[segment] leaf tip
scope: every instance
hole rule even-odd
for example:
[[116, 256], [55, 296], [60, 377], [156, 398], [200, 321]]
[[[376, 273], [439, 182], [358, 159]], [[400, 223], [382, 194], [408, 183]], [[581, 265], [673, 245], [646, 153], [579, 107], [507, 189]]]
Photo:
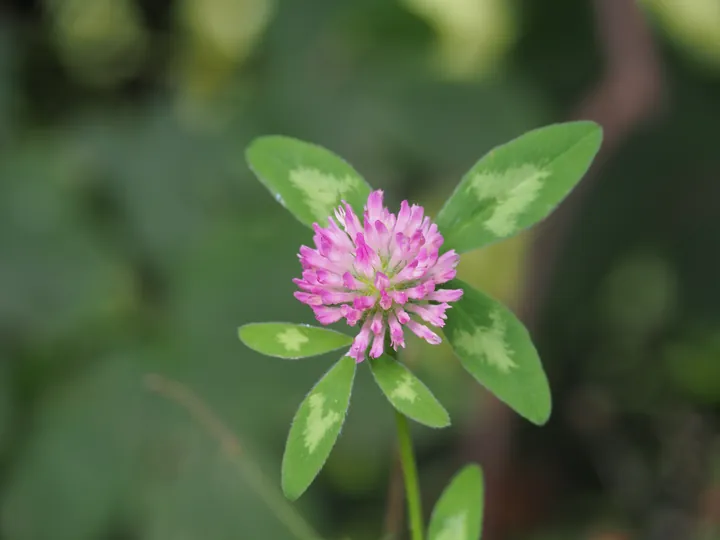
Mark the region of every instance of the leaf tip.
[[592, 141], [596, 144], [598, 150], [601, 145], [604, 138], [604, 129], [602, 125], [592, 120], [582, 120], [577, 122], [577, 125], [583, 126], [587, 128], [587, 133], [586, 137], [590, 137]]
[[289, 138], [287, 137], [279, 135], [262, 135], [252, 139], [245, 149], [244, 155], [247, 162], [253, 172], [255, 172], [253, 165], [255, 161], [264, 150], [272, 150], [272, 144]]
[[542, 406], [536, 407], [531, 412], [524, 416], [535, 425], [540, 426], [544, 426], [550, 419], [552, 411], [552, 398], [549, 386], [546, 386], [546, 390], [543, 394], [542, 399]]
[[281, 485], [283, 494], [287, 500], [293, 502], [297, 501], [304, 492], [304, 490], [299, 490], [293, 489], [290, 485], [289, 487], [285, 480], [285, 476], [283, 473], [283, 477], [281, 481]]
[[249, 339], [248, 331], [250, 331], [253, 327], [260, 326], [264, 323], [248, 323], [238, 327], [237, 332], [238, 338], [241, 343], [248, 348], [253, 351], [266, 356], [273, 356], [260, 348]]
[[252, 165], [253, 157], [257, 149], [258, 145], [262, 143], [262, 140], [266, 137], [261, 136], [255, 138], [251, 140], [245, 148], [244, 154], [246, 161], [249, 165]]
[[248, 343], [245, 341], [244, 336], [246, 328], [249, 325], [242, 325], [237, 328], [237, 332], [238, 338], [244, 345], [249, 347]]
[[289, 470], [290, 465], [287, 459], [287, 448], [283, 457], [281, 465], [281, 489], [283, 494], [286, 499], [293, 502], [299, 499], [308, 488], [312, 481], [312, 480], [304, 485], [299, 484], [297, 481], [292, 480], [294, 477], [291, 470]]
[[545, 425], [549, 420], [551, 416], [551, 409], [549, 408], [541, 414], [536, 414], [528, 415], [527, 418], [534, 424], [541, 427]]
[[461, 470], [458, 474], [458, 476], [463, 475], [473, 477], [481, 482], [483, 478], [483, 474], [482, 469], [480, 465], [476, 463], [467, 463]]
[[604, 138], [604, 129], [602, 125], [596, 122], [592, 121], [589, 123], [591, 123], [594, 129], [594, 134], [597, 140], [598, 147], [600, 146]]
[[451, 419], [449, 414], [443, 406], [442, 410], [443, 414], [441, 419], [432, 426], [429, 426], [440, 429], [449, 427], [451, 424]]
[[424, 426], [434, 429], [442, 429], [447, 428], [451, 426], [451, 420], [446, 411], [443, 418], [436, 421], [430, 421], [427, 419], [423, 419], [421, 420], [408, 416], [410, 419]]

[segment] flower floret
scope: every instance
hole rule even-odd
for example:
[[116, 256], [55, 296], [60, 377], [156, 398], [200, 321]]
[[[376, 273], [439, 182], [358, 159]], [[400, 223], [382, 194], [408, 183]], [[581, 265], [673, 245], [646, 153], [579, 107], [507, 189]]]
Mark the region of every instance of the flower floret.
[[397, 216], [383, 206], [383, 190], [376, 190], [369, 195], [362, 222], [347, 203], [343, 203], [328, 220], [327, 227], [313, 224], [315, 249], [301, 245], [299, 257], [303, 269], [302, 278], [293, 280], [300, 290], [295, 293], [295, 297], [312, 308], [318, 321], [325, 326], [344, 319], [351, 327], [363, 323], [347, 355], [359, 362], [364, 360], [369, 346], [369, 357], [376, 358], [383, 354], [388, 334], [390, 344], [395, 350], [405, 346], [403, 326], [431, 344], [439, 344], [442, 339], [423, 323], [438, 327], [444, 327], [449, 303], [459, 300], [464, 292], [460, 289], [444, 289], [437, 287], [455, 278], [459, 256], [453, 249], [440, 255], [443, 238], [435, 224], [425, 215], [422, 207], [403, 201]]

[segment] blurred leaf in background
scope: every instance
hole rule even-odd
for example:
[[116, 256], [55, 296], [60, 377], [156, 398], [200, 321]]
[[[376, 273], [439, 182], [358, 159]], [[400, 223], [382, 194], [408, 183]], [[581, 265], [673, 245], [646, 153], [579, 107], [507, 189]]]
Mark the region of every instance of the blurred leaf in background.
[[[435, 215], [460, 178], [487, 150], [538, 126], [565, 119], [602, 76], [603, 60], [591, 2], [420, 1], [155, 0], [5, 0], [0, 6], [0, 532], [8, 540], [287, 538], [287, 533], [214, 442], [181, 408], [144, 388], [145, 374], [154, 372], [187, 385], [226, 423], [274, 485], [290, 420], [312, 383], [338, 359], [334, 354], [292, 362], [260, 357], [237, 342], [237, 326], [260, 319], [312, 323], [312, 314], [292, 297], [298, 246], [312, 239], [247, 170], [242, 150], [258, 135], [282, 134], [322, 144], [342, 156], [373, 185], [384, 187], [391, 207], [408, 197]], [[684, 523], [701, 523], [698, 499], [709, 502], [719, 483], [709, 472], [717, 446], [716, 336], [720, 323], [718, 219], [716, 119], [720, 114], [713, 49], [714, 5], [708, 0], [644, 3], [660, 26], [678, 34], [704, 61], [693, 65], [659, 46], [670, 96], [664, 116], [632, 135], [598, 168], [599, 181], [572, 227], [553, 277], [537, 338], [559, 412], [544, 430], [508, 427], [515, 435], [507, 442], [499, 428], [487, 442], [504, 442], [520, 484], [504, 483], [511, 497], [499, 505], [512, 516], [516, 538], [593, 538], [647, 533], [661, 515], [682, 516]], [[392, 409], [366, 369], [358, 369], [350, 414], [327, 465], [298, 506], [324, 536], [376, 540], [381, 532], [392, 451]], [[410, 340], [403, 359], [448, 410], [454, 424], [447, 430], [415, 431], [429, 509], [467, 449], [469, 437], [495, 414], [480, 407], [482, 393], [443, 344], [431, 352]], [[528, 249], [537, 236], [525, 234], [466, 256], [459, 277], [517, 308], [523, 301], [522, 281], [536, 270]], [[499, 510], [488, 508], [487, 524]]]
[[180, 0], [176, 6], [177, 48], [172, 67], [173, 77], [177, 82], [179, 90], [177, 100], [178, 112], [188, 121], [197, 126], [208, 127], [226, 124], [236, 111], [238, 97], [243, 94], [243, 86], [235, 81], [240, 75], [237, 70], [248, 60], [262, 38], [275, 13], [276, 0]]
[[682, 48], [684, 53], [695, 60], [716, 70], [720, 67], [720, 11], [720, 4], [714, 0], [642, 0], [641, 3], [656, 20], [658, 24], [665, 33]]
[[519, 24], [514, 1], [492, 0], [453, 0], [449, 1], [435, 0], [402, 0], [409, 9], [425, 19], [436, 30], [437, 40], [435, 55], [436, 70], [449, 80], [465, 80], [491, 76], [503, 63], [518, 38]]
[[93, 85], [112, 86], [120, 83], [136, 74], [145, 56], [148, 38], [135, 2], [131, 0], [44, 0], [53, 30], [53, 36], [60, 55], [66, 65], [80, 81]]

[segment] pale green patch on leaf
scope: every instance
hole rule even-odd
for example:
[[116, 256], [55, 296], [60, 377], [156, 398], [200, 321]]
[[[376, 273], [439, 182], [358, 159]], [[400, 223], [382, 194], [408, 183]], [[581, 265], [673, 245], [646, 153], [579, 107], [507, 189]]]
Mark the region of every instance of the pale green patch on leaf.
[[250, 323], [239, 328], [238, 333], [240, 340], [248, 347], [262, 354], [287, 359], [295, 359], [309, 357], [327, 353], [348, 346], [352, 343], [352, 338], [344, 334], [324, 328], [298, 324], [284, 323]]
[[404, 375], [402, 379], [391, 393], [390, 397], [394, 399], [405, 400], [413, 404], [418, 396], [413, 387], [416, 380], [414, 376], [408, 371]]
[[465, 467], [453, 478], [448, 486], [443, 492], [434, 509], [431, 517], [428, 535], [428, 540], [478, 540], [481, 534], [484, 498], [484, 486], [481, 468], [473, 464]]
[[496, 367], [501, 373], [507, 373], [511, 370], [518, 367], [512, 358], [514, 353], [508, 346], [505, 340], [505, 322], [500, 312], [496, 310], [490, 313], [491, 326], [487, 328], [477, 327], [472, 334], [462, 330], [458, 331], [455, 335], [455, 346], [463, 350], [469, 356], [478, 350], [484, 360], [488, 365]]
[[304, 436], [305, 446], [309, 453], [314, 453], [318, 445], [333, 426], [342, 419], [340, 414], [335, 411], [325, 411], [325, 397], [319, 393], [309, 397], [308, 401], [310, 410], [304, 432]]
[[531, 131], [491, 151], [479, 160], [463, 178], [438, 215], [437, 224], [445, 239], [444, 247], [462, 252], [469, 251], [510, 236], [544, 219], [570, 192], [586, 172], [599, 149], [602, 139], [602, 127], [592, 122], [582, 121], [551, 125]]
[[246, 150], [246, 158], [251, 168], [260, 181], [266, 186], [277, 200], [305, 225], [310, 226], [316, 221], [325, 227], [328, 218], [344, 199], [355, 211], [361, 213], [371, 189], [365, 180], [344, 160], [325, 148], [289, 137], [279, 136], [264, 136], [254, 140]]
[[450, 422], [448, 413], [433, 395], [429, 389], [404, 365], [388, 355], [384, 355], [376, 359], [369, 359], [369, 365], [376, 382], [395, 409], [409, 418], [427, 426], [439, 428], [448, 426]]
[[447, 287], [464, 289], [463, 297], [453, 304], [453, 309], [449, 311], [444, 332], [455, 353], [467, 371], [479, 382], [519, 414], [536, 424], [543, 424], [548, 420], [551, 410], [551, 398], [549, 385], [537, 352], [526, 329], [509, 309], [460, 280], [453, 280]]
[[301, 346], [310, 340], [306, 336], [295, 327], [285, 329], [285, 330], [277, 335], [277, 338], [287, 351], [292, 351], [297, 352], [301, 350]]
[[448, 517], [444, 522], [440, 531], [437, 536], [437, 540], [465, 540], [468, 538], [467, 525], [467, 514], [465, 511], [454, 516]]
[[296, 188], [303, 192], [305, 201], [317, 221], [324, 225], [328, 217], [332, 214], [346, 194], [361, 187], [362, 180], [356, 177], [348, 175], [343, 178], [338, 178], [318, 170], [303, 167], [290, 171], [290, 181]]
[[489, 216], [482, 226], [498, 237], [506, 237], [515, 231], [518, 218], [538, 196], [543, 185], [543, 180], [551, 174], [547, 171], [539, 169], [532, 165], [511, 168], [499, 174], [492, 174], [488, 172], [476, 174], [471, 180], [469, 187], [478, 199], [478, 203], [482, 206], [491, 202]]
[[285, 495], [292, 501], [302, 495], [323, 467], [340, 433], [349, 404], [356, 367], [355, 359], [348, 357], [343, 357], [327, 372], [308, 394], [301, 404], [294, 418], [288, 437], [282, 463], [282, 488]]

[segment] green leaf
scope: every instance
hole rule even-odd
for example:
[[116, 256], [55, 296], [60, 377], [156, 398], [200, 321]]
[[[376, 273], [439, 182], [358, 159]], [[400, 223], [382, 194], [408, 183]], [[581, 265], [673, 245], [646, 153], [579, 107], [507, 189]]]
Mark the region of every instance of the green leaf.
[[536, 350], [526, 329], [509, 309], [460, 280], [453, 280], [447, 287], [455, 289], [460, 288], [464, 290], [463, 298], [453, 304], [453, 309], [449, 310], [444, 331], [456, 354], [465, 368], [471, 375], [519, 414], [538, 425], [544, 424], [549, 418], [551, 410], [551, 397], [548, 382]]
[[312, 482], [322, 468], [336, 441], [344, 421], [349, 403], [356, 366], [355, 359], [343, 356], [323, 377], [310, 392], [301, 404], [295, 416], [289, 433], [282, 464], [282, 489], [287, 498], [294, 500], [301, 496]]
[[438, 226], [445, 238], [445, 248], [466, 252], [510, 236], [544, 219], [565, 198], [586, 172], [600, 147], [602, 139], [602, 128], [594, 122], [581, 121], [552, 125], [531, 131], [506, 144], [492, 150], [475, 164], [463, 178], [453, 194], [444, 205], [437, 219]]
[[482, 522], [484, 492], [482, 471], [479, 466], [472, 464], [463, 468], [452, 480], [441, 496], [434, 509], [431, 518], [428, 535], [428, 540], [476, 540], [480, 538]]
[[300, 324], [282, 323], [252, 323], [243, 326], [238, 329], [239, 338], [246, 346], [262, 354], [287, 359], [296, 359], [319, 355], [348, 346], [352, 343], [352, 338], [344, 334], [329, 329]]
[[246, 150], [246, 158], [252, 170], [261, 182], [268, 188], [275, 198], [293, 214], [302, 223], [310, 227], [315, 222], [325, 225], [328, 218], [344, 199], [357, 212], [361, 211], [366, 202], [371, 189], [362, 176], [340, 157], [319, 146], [284, 136], [264, 136], [254, 140]]
[[376, 359], [369, 359], [370, 367], [375, 380], [391, 404], [402, 414], [424, 425], [437, 428], [446, 427], [451, 423], [447, 412], [430, 391], [408, 368], [401, 363], [386, 354]]

